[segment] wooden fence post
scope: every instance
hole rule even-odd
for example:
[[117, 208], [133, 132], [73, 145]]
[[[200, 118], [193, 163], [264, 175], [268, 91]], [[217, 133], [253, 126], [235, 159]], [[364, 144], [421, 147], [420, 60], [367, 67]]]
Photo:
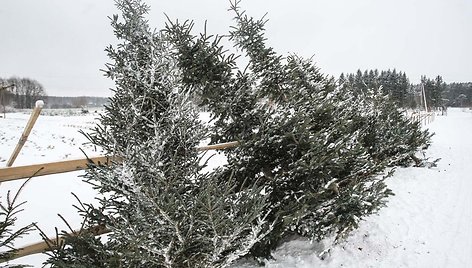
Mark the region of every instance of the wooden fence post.
[[7, 163], [7, 167], [11, 167], [16, 159], [20, 151], [28, 138], [29, 135], [36, 121], [39, 116], [42, 109], [45, 103], [41, 100], [37, 100], [35, 104], [35, 108], [34, 108], [25, 128], [12, 154], [10, 158]]

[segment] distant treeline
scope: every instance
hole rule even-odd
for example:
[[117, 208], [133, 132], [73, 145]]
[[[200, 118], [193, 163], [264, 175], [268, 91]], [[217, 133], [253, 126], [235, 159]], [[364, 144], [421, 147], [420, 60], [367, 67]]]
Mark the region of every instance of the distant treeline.
[[[422, 84], [424, 88], [428, 107], [439, 107], [443, 106], [464, 107], [472, 107], [472, 82], [460, 83], [445, 83], [440, 75], [432, 79], [422, 75], [420, 84], [411, 84], [405, 72], [394, 70], [384, 70], [380, 71], [376, 69], [363, 71], [359, 70], [355, 73], [341, 74], [337, 83], [342, 87], [356, 88], [360, 95], [366, 89], [380, 89], [386, 94], [390, 95], [393, 100], [400, 106], [406, 108], [411, 108], [424, 107], [424, 98], [422, 94], [421, 84]], [[59, 108], [73, 108], [100, 107], [108, 102], [108, 98], [87, 96], [71, 97], [47, 96], [45, 89], [38, 81], [28, 78], [23, 78], [14, 77], [6, 79], [0, 78], [0, 105], [21, 109], [34, 107], [36, 101], [40, 99], [45, 101], [45, 107], [54, 109]]]
[[[472, 106], [472, 82], [462, 83], [449, 83], [444, 82], [442, 77], [438, 75], [434, 78], [428, 78], [422, 75], [420, 84], [411, 84], [405, 72], [397, 71], [396, 69], [383, 71], [376, 70], [367, 70], [363, 71], [359, 70], [355, 73], [346, 74], [342, 73], [339, 78], [338, 82], [341, 87], [356, 88], [360, 95], [365, 89], [381, 89], [384, 93], [389, 95], [399, 106], [406, 108], [413, 108], [424, 107], [424, 98], [429, 108], [448, 106], [459, 107]], [[425, 95], [423, 98], [421, 84], [423, 84]]]
[[33, 108], [37, 100], [43, 100], [45, 103], [45, 108], [77, 108], [100, 107], [108, 102], [108, 98], [84, 96], [76, 97], [47, 96], [45, 89], [39, 82], [33, 79], [27, 78], [12, 77], [7, 79], [0, 78], [0, 106], [7, 106], [18, 109], [26, 109]]
[[57, 109], [60, 108], [81, 108], [102, 107], [108, 102], [109, 98], [99, 97], [84, 96], [76, 97], [67, 97], [53, 96], [49, 96], [45, 98], [45, 108]]
[[34, 107], [36, 101], [43, 98], [47, 95], [43, 86], [37, 81], [33, 79], [28, 78], [10, 77], [12, 78], [4, 79], [0, 78], [0, 105], [5, 106], [10, 106], [21, 109], [26, 108], [30, 108]]
[[445, 101], [448, 106], [461, 107], [472, 107], [472, 82], [465, 83], [453, 83], [447, 84], [445, 89], [443, 95]]

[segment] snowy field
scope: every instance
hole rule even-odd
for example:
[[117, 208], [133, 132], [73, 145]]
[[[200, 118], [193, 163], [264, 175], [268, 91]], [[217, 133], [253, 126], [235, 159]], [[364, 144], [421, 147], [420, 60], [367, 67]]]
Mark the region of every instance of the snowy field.
[[[428, 127], [437, 134], [433, 137], [433, 144], [426, 154], [432, 159], [442, 158], [435, 168], [415, 168], [397, 169], [396, 174], [386, 182], [396, 195], [391, 197], [387, 207], [382, 209], [379, 214], [368, 217], [344, 244], [333, 247], [322, 261], [317, 257], [330, 243], [312, 244], [307, 241], [296, 240], [283, 244], [275, 253], [276, 260], [268, 262], [267, 267], [459, 267], [472, 267], [472, 110], [450, 109], [448, 116], [438, 117]], [[25, 211], [19, 215], [19, 226], [35, 222], [47, 233], [51, 235], [55, 233], [54, 227], [66, 229], [57, 214], [63, 215], [74, 227], [78, 227], [79, 220], [72, 205], [77, 203], [70, 192], [76, 193], [84, 202], [91, 202], [95, 194], [89, 185], [80, 180], [81, 171], [35, 178], [31, 180], [21, 194], [20, 199], [28, 201], [24, 207]], [[83, 157], [82, 148], [90, 157], [100, 154], [92, 146], [84, 144], [87, 140], [77, 131], [81, 129], [86, 131], [93, 127], [96, 114], [79, 115], [68, 113], [56, 115], [41, 115], [26, 144], [15, 162], [15, 166]], [[4, 166], [19, 138], [30, 115], [23, 113], [11, 113], [4, 119], [0, 117], [0, 166]], [[34, 265], [39, 268], [45, 257], [40, 255], [23, 258], [15, 262]], [[3, 203], [7, 189], [16, 190], [22, 182], [6, 182], [1, 184], [0, 193]], [[40, 236], [35, 232], [18, 242], [18, 246], [40, 241]], [[256, 267], [253, 263], [243, 261], [234, 266], [242, 268]]]

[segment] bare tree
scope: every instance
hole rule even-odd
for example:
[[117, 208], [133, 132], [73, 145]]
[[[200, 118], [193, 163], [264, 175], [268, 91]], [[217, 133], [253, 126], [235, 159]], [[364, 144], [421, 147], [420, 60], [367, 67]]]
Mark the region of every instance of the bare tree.
[[47, 96], [43, 86], [37, 81], [29, 78], [24, 78], [12, 77], [6, 80], [6, 84], [14, 84], [15, 86], [11, 92], [12, 98], [14, 103], [14, 107], [22, 109], [25, 108], [33, 108], [36, 101]]

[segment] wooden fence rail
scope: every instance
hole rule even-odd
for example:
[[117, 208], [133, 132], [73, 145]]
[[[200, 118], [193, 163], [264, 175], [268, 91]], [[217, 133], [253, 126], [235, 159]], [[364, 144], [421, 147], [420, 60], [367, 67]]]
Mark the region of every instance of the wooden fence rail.
[[[64, 236], [57, 237], [50, 237], [45, 241], [34, 243], [15, 250], [9, 251], [14, 255], [7, 260], [9, 261], [27, 256], [46, 252], [59, 247], [64, 243]], [[92, 234], [96, 236], [108, 233], [110, 232], [106, 227], [102, 226], [96, 226], [86, 230], [80, 230], [69, 233], [66, 235], [73, 236], [77, 236], [83, 233], [83, 232], [87, 232]]]
[[[99, 156], [97, 157], [85, 158], [79, 159], [45, 163], [40, 164], [12, 167], [0, 168], [0, 183], [3, 182], [22, 179], [47, 175], [63, 173], [87, 169], [88, 164], [108, 164], [112, 161], [118, 161], [115, 159], [103, 156]], [[198, 147], [196, 149], [199, 151], [218, 150], [235, 147], [240, 143], [238, 142], [229, 142], [227, 143], [217, 144]]]
[[433, 112], [429, 112], [427, 113], [415, 113], [410, 115], [410, 119], [413, 121], [418, 122], [425, 125], [431, 123], [435, 118], [435, 113]]
[[85, 158], [81, 159], [62, 161], [30, 165], [2, 168], [0, 168], [0, 182], [3, 182], [47, 175], [69, 172], [86, 169], [88, 164], [94, 163], [97, 164], [109, 164], [110, 158], [101, 156], [99, 157]]

